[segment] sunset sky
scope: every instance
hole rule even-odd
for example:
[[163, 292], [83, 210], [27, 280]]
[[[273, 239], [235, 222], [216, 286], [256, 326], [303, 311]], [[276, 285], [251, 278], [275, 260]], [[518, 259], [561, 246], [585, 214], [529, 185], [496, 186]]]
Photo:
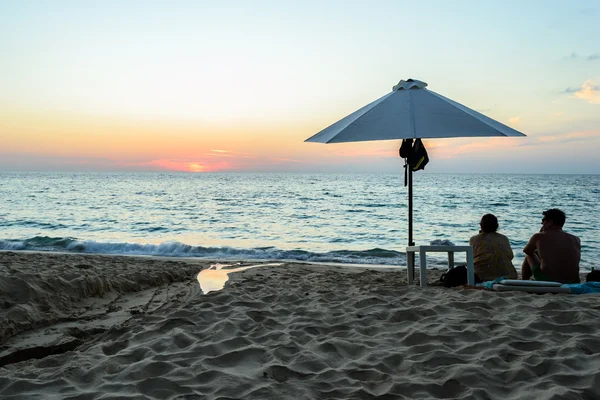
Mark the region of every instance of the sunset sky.
[[327, 145], [303, 142], [306, 138], [389, 91], [401, 79], [415, 78], [428, 82], [428, 88], [504, 123], [526, 134], [527, 138], [447, 139], [425, 142], [431, 159], [426, 172], [600, 173], [600, 3], [596, 1], [372, 1], [220, 1], [0, 0], [0, 171], [154, 171], [395, 172], [403, 165], [397, 154], [399, 141]]

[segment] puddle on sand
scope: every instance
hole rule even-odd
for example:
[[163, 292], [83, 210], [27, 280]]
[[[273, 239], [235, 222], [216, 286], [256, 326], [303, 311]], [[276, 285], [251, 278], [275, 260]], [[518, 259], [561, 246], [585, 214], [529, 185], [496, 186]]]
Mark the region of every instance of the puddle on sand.
[[197, 279], [204, 295], [212, 291], [217, 291], [222, 289], [229, 278], [229, 273], [240, 272], [252, 268], [266, 266], [279, 266], [283, 263], [270, 263], [266, 264], [261, 264], [245, 266], [236, 268], [236, 265], [218, 264], [213, 264], [207, 269], [200, 271], [197, 276]]

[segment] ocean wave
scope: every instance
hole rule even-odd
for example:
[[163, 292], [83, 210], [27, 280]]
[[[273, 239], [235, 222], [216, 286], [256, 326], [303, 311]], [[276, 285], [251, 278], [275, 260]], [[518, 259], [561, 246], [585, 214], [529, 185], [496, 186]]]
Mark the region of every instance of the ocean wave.
[[284, 250], [273, 247], [264, 247], [248, 249], [243, 249], [228, 247], [213, 247], [195, 246], [175, 241], [171, 241], [158, 244], [147, 244], [123, 242], [111, 243], [65, 237], [36, 236], [28, 239], [16, 239], [0, 240], [0, 250], [58, 251], [82, 253], [165, 256], [174, 257], [193, 257], [213, 259], [275, 260], [293, 260], [315, 262], [324, 262], [393, 265], [405, 265], [406, 259], [405, 254], [396, 251], [378, 248], [366, 250], [339, 250], [322, 253], [312, 252], [300, 249], [290, 250]]
[[0, 227], [25, 227], [30, 228], [53, 229], [64, 229], [69, 227], [65, 225], [58, 223], [54, 224], [50, 223], [36, 221], [22, 220], [15, 221], [0, 221]]
[[54, 250], [54, 251], [67, 249], [70, 244], [76, 241], [76, 238], [62, 237], [35, 236], [31, 238], [23, 240], [19, 240], [15, 239], [11, 240], [0, 240], [0, 250]]

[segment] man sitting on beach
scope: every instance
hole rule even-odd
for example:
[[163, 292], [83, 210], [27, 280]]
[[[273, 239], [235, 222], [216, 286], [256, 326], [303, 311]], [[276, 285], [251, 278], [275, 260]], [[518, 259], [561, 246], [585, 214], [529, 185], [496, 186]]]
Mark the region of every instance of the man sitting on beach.
[[542, 226], [539, 233], [533, 234], [523, 251], [527, 255], [522, 265], [522, 280], [528, 280], [533, 276], [535, 280], [546, 281], [554, 281], [564, 283], [580, 283], [579, 268], [581, 244], [579, 238], [562, 230], [566, 217], [564, 212], [558, 209], [549, 209], [543, 213]]

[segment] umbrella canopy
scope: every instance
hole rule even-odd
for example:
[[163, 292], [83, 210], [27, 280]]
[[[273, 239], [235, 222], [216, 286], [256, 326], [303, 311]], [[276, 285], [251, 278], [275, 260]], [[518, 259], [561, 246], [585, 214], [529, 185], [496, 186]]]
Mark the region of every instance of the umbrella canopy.
[[525, 136], [525, 135], [501, 123], [430, 90], [426, 89], [427, 83], [409, 78], [407, 81], [401, 80], [391, 92], [363, 107], [305, 140], [306, 142], [335, 143], [413, 138], [487, 137], [494, 136]]
[[[305, 142], [334, 143], [402, 139], [468, 137], [525, 136], [524, 134], [467, 107], [427, 89], [427, 83], [417, 80], [402, 80], [394, 86], [391, 92], [363, 107], [305, 140]], [[408, 245], [413, 247], [412, 222], [412, 168], [405, 164], [408, 186]]]

